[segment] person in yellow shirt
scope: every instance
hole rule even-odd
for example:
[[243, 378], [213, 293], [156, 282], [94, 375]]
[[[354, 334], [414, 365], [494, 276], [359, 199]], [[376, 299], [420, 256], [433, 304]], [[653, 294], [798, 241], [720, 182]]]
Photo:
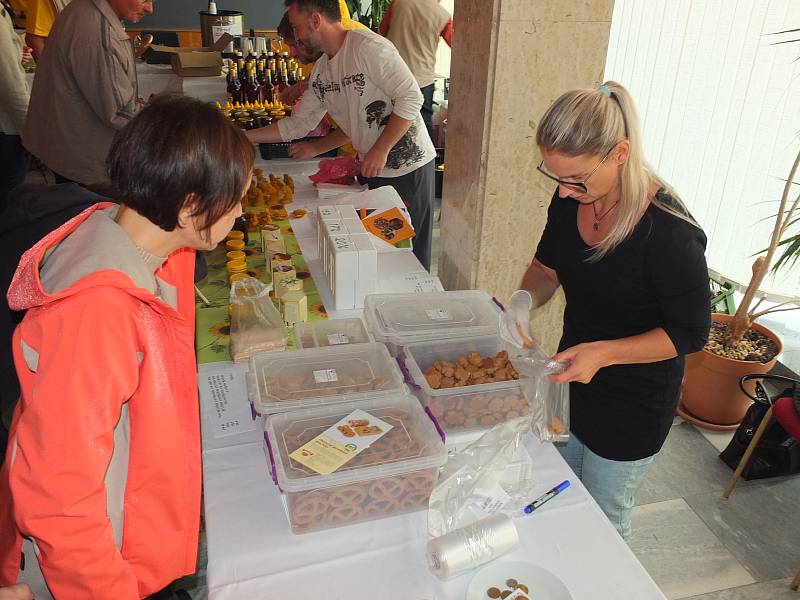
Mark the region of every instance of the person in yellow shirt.
[[69, 0], [27, 0], [26, 34], [25, 39], [27, 46], [31, 47], [34, 58], [38, 61], [44, 48], [46, 39], [49, 35], [54, 22], [57, 16], [69, 2]]

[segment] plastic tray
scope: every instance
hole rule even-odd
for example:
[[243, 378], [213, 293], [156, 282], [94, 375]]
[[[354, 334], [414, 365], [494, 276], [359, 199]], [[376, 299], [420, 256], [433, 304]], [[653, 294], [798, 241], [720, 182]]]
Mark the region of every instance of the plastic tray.
[[[447, 461], [447, 453], [433, 423], [414, 397], [403, 393], [374, 399], [313, 408], [268, 416], [264, 422], [267, 442], [279, 487], [286, 495], [289, 518], [293, 533], [300, 533], [374, 519], [425, 508], [437, 478], [438, 468]], [[393, 425], [391, 430], [333, 474], [321, 475], [288, 458], [292, 452], [356, 409], [360, 409]]]
[[458, 338], [480, 335], [492, 335], [498, 332], [499, 311], [485, 292], [474, 290], [462, 291], [382, 295], [370, 295], [365, 298], [364, 314], [369, 329], [377, 341], [385, 342], [394, 356], [400, 347], [408, 344], [445, 338]]
[[450, 433], [466, 430], [487, 429], [500, 422], [528, 414], [531, 410], [523, 393], [520, 380], [515, 380], [442, 389], [432, 389], [424, 376], [424, 371], [433, 366], [436, 361], [454, 362], [457, 358], [474, 351], [485, 357], [494, 357], [499, 351], [507, 349], [501, 338], [495, 335], [465, 338], [454, 340], [442, 340], [413, 344], [403, 347], [403, 356], [398, 360], [406, 367], [406, 377], [420, 399], [436, 418], [445, 432]]
[[401, 392], [404, 388], [403, 379], [396, 363], [390, 356], [384, 345], [377, 343], [363, 343], [329, 347], [305, 349], [286, 353], [262, 353], [251, 358], [249, 368], [250, 396], [255, 410], [262, 415], [288, 411], [331, 403], [344, 402], [383, 395], [393, 392]]
[[348, 318], [344, 319], [327, 319], [310, 323], [298, 323], [294, 328], [298, 349], [344, 345], [347, 344], [372, 342], [372, 338], [368, 333], [363, 322], [360, 318]]
[[[262, 160], [281, 159], [289, 158], [289, 147], [294, 141], [290, 141], [291, 142], [259, 143], [259, 150]], [[335, 149], [318, 155], [320, 157], [329, 157], [336, 156], [339, 150]], [[310, 137], [295, 141], [316, 141], [318, 138]]]

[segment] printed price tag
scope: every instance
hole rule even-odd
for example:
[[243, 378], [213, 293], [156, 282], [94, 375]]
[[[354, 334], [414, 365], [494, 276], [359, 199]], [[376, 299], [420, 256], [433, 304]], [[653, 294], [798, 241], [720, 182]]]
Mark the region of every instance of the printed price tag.
[[479, 499], [479, 508], [484, 512], [490, 515], [492, 515], [503, 509], [503, 507], [509, 502], [510, 497], [499, 484], [495, 484]]
[[330, 345], [337, 345], [346, 344], [350, 343], [349, 338], [346, 334], [342, 333], [337, 333], [333, 334], [328, 334], [327, 338]]
[[212, 37], [213, 43], [216, 43], [223, 34], [227, 33], [233, 36], [241, 36], [242, 32], [241, 25], [214, 25], [211, 27], [212, 31]]
[[442, 308], [432, 309], [425, 311], [429, 319], [434, 320], [452, 320], [452, 317], [447, 310]]
[[337, 382], [338, 380], [337, 374], [335, 369], [329, 369], [325, 370], [319, 370], [312, 372], [316, 383], [324, 383]]
[[404, 276], [405, 286], [409, 291], [416, 293], [424, 293], [444, 291], [437, 277], [431, 275], [426, 271], [406, 273]]
[[358, 409], [341, 419], [312, 440], [289, 454], [292, 459], [321, 474], [326, 475], [334, 472], [386, 434], [394, 426], [362, 410]]

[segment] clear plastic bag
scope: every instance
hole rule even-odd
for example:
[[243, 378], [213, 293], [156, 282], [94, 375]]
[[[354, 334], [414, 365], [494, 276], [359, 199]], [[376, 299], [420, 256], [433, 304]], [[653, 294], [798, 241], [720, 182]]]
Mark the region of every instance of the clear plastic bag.
[[558, 362], [544, 355], [540, 349], [535, 348], [526, 356], [516, 356], [511, 359], [512, 364], [519, 373], [522, 390], [530, 405], [531, 429], [540, 440], [546, 442], [566, 442], [569, 438], [569, 385], [552, 382], [547, 375], [562, 372], [569, 363]]
[[287, 330], [281, 315], [274, 305], [269, 295], [272, 287], [254, 278], [246, 278], [234, 282], [231, 288], [230, 301], [232, 306], [230, 340], [230, 353], [233, 361], [242, 361], [257, 353], [271, 351], [280, 351], [285, 349], [287, 341]]
[[524, 507], [530, 502], [530, 491], [533, 485], [533, 455], [528, 444], [537, 442], [531, 434], [529, 417], [525, 416], [498, 424], [477, 440], [450, 458], [440, 474], [439, 480], [430, 497], [428, 516], [429, 536], [436, 538], [493, 514], [519, 515]]

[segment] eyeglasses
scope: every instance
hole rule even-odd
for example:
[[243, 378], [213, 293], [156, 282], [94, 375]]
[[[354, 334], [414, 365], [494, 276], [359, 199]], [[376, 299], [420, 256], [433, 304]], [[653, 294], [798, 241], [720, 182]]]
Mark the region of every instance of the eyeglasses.
[[570, 181], [560, 179], [549, 173], [543, 169], [543, 159], [537, 168], [537, 170], [548, 178], [554, 181], [560, 185], [582, 194], [586, 194], [588, 191], [586, 184], [589, 180], [606, 160], [616, 145], [611, 147], [592, 171], [581, 181]]

